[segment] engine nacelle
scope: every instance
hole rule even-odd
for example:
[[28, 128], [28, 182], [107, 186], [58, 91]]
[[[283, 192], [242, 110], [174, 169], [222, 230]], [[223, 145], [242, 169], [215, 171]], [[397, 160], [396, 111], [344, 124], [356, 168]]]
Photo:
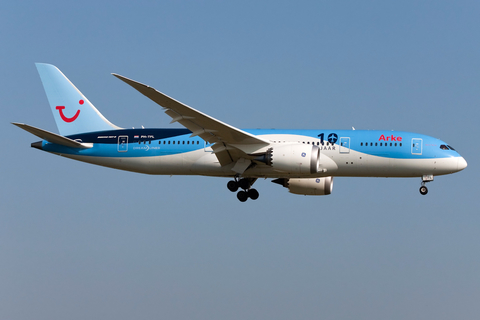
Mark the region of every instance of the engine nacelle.
[[286, 179], [282, 178], [274, 180], [272, 182], [280, 184], [289, 189], [290, 193], [302, 195], [328, 195], [332, 193], [333, 187], [333, 177], [329, 176], [330, 177], [314, 178], [302, 179], [298, 179], [294, 178]]
[[263, 162], [273, 167], [275, 170], [292, 174], [313, 174], [319, 172], [320, 168], [320, 149], [317, 145], [295, 144], [290, 144], [288, 145], [278, 146], [268, 149], [266, 153], [263, 157]]

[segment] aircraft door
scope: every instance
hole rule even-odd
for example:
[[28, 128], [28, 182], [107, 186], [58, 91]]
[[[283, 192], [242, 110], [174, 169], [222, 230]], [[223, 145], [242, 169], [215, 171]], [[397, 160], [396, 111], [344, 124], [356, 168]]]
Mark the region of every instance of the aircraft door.
[[117, 148], [118, 152], [127, 152], [128, 150], [128, 136], [119, 136], [118, 139], [118, 144]]
[[341, 137], [340, 139], [340, 143], [339, 152], [344, 154], [348, 154], [350, 151], [350, 137]]
[[422, 139], [418, 138], [413, 138], [412, 141], [412, 154], [418, 155], [422, 155], [422, 143], [423, 143]]

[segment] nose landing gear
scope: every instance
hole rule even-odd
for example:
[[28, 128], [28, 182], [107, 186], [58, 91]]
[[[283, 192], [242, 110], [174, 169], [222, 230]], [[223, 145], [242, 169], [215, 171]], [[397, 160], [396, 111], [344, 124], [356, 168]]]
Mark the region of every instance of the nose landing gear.
[[428, 192], [428, 188], [424, 185], [428, 182], [430, 182], [434, 180], [433, 175], [426, 175], [422, 176], [422, 181], [421, 186], [419, 190], [422, 195], [426, 195]]
[[232, 192], [236, 192], [239, 188], [244, 189], [237, 193], [237, 197], [239, 201], [244, 202], [248, 200], [248, 198], [254, 200], [258, 199], [259, 195], [258, 191], [255, 189], [251, 188], [251, 187], [254, 183], [256, 180], [256, 178], [244, 178], [240, 179], [239, 180], [237, 176], [233, 179], [235, 180], [230, 180], [227, 184], [227, 188]]
[[426, 195], [428, 192], [428, 188], [424, 185], [422, 185], [419, 190], [422, 195]]

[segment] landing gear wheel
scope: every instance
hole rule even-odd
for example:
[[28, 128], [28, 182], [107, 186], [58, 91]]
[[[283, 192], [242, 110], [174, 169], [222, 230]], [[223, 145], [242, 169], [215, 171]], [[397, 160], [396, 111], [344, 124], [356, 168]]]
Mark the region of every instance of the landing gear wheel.
[[227, 184], [227, 188], [232, 192], [236, 192], [238, 190], [239, 186], [237, 182], [233, 180], [230, 180]]
[[248, 199], [248, 195], [247, 192], [243, 191], [239, 191], [237, 194], [237, 197], [239, 201], [244, 202]]
[[253, 200], [254, 200], [258, 199], [259, 195], [258, 191], [255, 189], [250, 189], [247, 194], [248, 194], [248, 198], [249, 197]]
[[421, 186], [419, 190], [422, 195], [426, 195], [428, 192], [428, 190], [426, 186]]
[[251, 185], [249, 179], [243, 178], [244, 179], [240, 179], [238, 182], [239, 187], [245, 190], [248, 190], [249, 189]]

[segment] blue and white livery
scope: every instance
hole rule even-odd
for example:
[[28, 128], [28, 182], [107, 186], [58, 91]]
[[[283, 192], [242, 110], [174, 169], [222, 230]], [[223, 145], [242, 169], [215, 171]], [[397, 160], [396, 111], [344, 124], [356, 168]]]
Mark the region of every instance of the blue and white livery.
[[148, 86], [116, 74], [112, 74], [161, 106], [166, 114], [186, 129], [123, 129], [109, 122], [79, 90], [53, 65], [36, 63], [58, 130], [58, 134], [20, 123], [13, 124], [43, 139], [32, 144], [32, 147], [73, 159], [98, 165], [140, 173], [162, 175], [200, 175], [232, 178], [227, 184], [229, 191], [237, 192], [237, 198], [243, 202], [249, 198], [256, 200], [260, 194], [252, 186], [258, 178], [268, 178], [285, 187], [293, 194], [310, 195], [326, 195], [331, 194], [334, 176], [365, 177], [420, 177], [422, 181], [420, 193], [424, 195], [428, 192], [425, 183], [433, 180], [434, 176], [454, 173], [466, 168], [467, 162], [448, 144], [438, 139], [420, 134], [397, 131], [330, 130], [242, 130], [222, 122], [190, 107]]

